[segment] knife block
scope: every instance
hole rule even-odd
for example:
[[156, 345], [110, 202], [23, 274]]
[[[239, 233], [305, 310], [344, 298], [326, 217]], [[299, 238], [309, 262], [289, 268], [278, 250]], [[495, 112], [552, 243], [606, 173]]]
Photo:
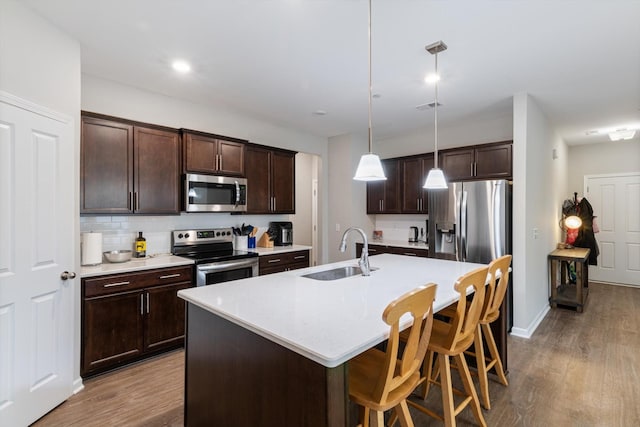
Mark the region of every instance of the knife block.
[[257, 243], [257, 246], [260, 247], [268, 248], [272, 248], [274, 247], [274, 243], [269, 237], [268, 233], [265, 232], [261, 237]]

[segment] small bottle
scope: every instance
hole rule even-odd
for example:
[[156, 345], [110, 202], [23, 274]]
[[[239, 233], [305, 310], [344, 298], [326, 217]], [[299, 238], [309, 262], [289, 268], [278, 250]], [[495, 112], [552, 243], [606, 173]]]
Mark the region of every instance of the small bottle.
[[138, 236], [135, 240], [135, 257], [138, 258], [142, 258], [146, 256], [146, 240], [142, 235], [142, 231], [141, 233], [140, 231]]

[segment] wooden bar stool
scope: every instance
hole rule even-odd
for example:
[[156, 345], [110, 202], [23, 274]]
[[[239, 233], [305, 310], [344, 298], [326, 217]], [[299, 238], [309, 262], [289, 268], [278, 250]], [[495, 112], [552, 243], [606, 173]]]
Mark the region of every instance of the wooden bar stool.
[[[349, 361], [348, 367], [350, 400], [361, 406], [360, 425], [364, 427], [369, 426], [370, 411], [375, 414], [370, 423], [376, 427], [384, 426], [383, 412], [387, 410], [394, 409], [403, 427], [414, 427], [408, 408], [406, 398], [416, 387], [420, 380], [420, 368], [423, 362], [431, 332], [433, 319], [432, 305], [436, 290], [436, 284], [430, 284], [407, 293], [390, 303], [383, 312], [382, 319], [391, 326], [386, 353], [375, 348], [368, 350]], [[401, 359], [398, 359], [400, 318], [409, 312], [413, 319], [413, 324], [408, 330], [408, 339]]]
[[[458, 279], [454, 286], [460, 296], [455, 309], [449, 322], [434, 319], [432, 332], [423, 366], [423, 376], [421, 380], [423, 387], [422, 399], [426, 399], [431, 384], [439, 384], [442, 390], [443, 416], [415, 402], [407, 402], [419, 410], [433, 417], [444, 421], [446, 427], [456, 425], [455, 418], [469, 403], [479, 425], [486, 426], [477, 395], [464, 354], [473, 342], [484, 303], [485, 291], [485, 284], [487, 279], [488, 267], [482, 267], [466, 274]], [[464, 386], [464, 392], [453, 388], [451, 374], [451, 358], [453, 358], [457, 367]], [[456, 406], [453, 396], [455, 393], [464, 397], [461, 403]], [[467, 290], [469, 286], [473, 288], [474, 294], [467, 300]], [[440, 383], [436, 380], [440, 376]]]
[[[500, 317], [500, 309], [506, 293], [509, 280], [509, 269], [512, 259], [512, 255], [506, 255], [492, 261], [488, 266], [489, 280], [486, 291], [484, 304], [474, 338], [474, 347], [482, 400], [484, 409], [490, 409], [490, 404], [488, 384], [488, 373], [493, 367], [500, 383], [507, 387], [508, 383], [490, 325]], [[489, 349], [490, 357], [486, 357], [484, 352], [483, 337]], [[496, 278], [500, 272], [500, 279]]]

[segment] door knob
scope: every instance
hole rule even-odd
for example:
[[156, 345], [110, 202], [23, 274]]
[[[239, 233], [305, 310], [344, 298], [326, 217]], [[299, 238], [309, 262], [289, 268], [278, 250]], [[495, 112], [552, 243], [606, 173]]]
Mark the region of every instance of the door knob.
[[65, 280], [72, 279], [76, 278], [76, 274], [77, 273], [73, 272], [63, 271], [60, 276], [61, 280]]

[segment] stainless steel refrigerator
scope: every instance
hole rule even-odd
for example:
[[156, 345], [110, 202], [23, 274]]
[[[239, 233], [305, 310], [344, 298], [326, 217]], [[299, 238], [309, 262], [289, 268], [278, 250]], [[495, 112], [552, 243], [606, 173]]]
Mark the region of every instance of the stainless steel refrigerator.
[[448, 190], [429, 190], [429, 246], [432, 257], [487, 264], [494, 259], [511, 252], [511, 182], [504, 180], [488, 180], [484, 181], [458, 182], [449, 183]]
[[[428, 222], [429, 236], [429, 249], [431, 257], [486, 264], [499, 257], [511, 253], [512, 184], [506, 180], [487, 180], [485, 181], [457, 182], [449, 183], [448, 190], [429, 190], [429, 218]], [[501, 311], [500, 319], [491, 325], [501, 356], [505, 370], [507, 369], [507, 357], [506, 346], [507, 332], [511, 330], [513, 323], [512, 297], [513, 275], [511, 273], [509, 285]]]

